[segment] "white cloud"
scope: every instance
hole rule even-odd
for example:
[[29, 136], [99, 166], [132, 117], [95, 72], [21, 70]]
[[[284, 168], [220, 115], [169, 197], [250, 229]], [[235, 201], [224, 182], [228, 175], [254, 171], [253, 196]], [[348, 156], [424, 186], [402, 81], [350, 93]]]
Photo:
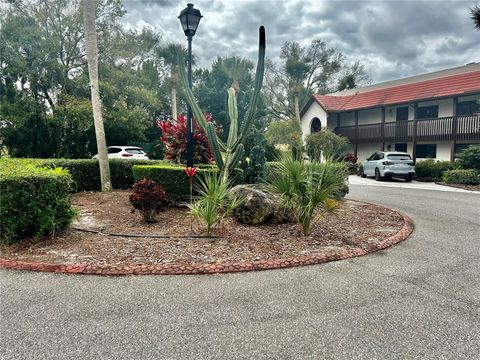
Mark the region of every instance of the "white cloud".
[[[256, 61], [256, 45], [258, 41], [258, 26], [265, 25], [267, 32], [267, 56], [275, 61], [279, 60], [280, 48], [285, 41], [296, 41], [306, 45], [316, 38], [327, 42], [328, 46], [337, 48], [350, 60], [362, 60], [375, 83], [450, 67], [460, 66], [470, 62], [480, 61], [480, 32], [475, 30], [469, 18], [469, 9], [475, 5], [475, 0], [456, 1], [358, 1], [250, 0], [197, 0], [194, 6], [201, 10], [203, 16], [193, 43], [193, 51], [197, 57], [199, 66], [208, 67], [217, 56], [238, 55]], [[153, 1], [142, 1], [124, 0], [127, 13], [123, 19], [124, 23], [131, 27], [154, 26], [162, 33], [164, 42], [186, 43], [177, 15], [187, 4], [171, 0]]]

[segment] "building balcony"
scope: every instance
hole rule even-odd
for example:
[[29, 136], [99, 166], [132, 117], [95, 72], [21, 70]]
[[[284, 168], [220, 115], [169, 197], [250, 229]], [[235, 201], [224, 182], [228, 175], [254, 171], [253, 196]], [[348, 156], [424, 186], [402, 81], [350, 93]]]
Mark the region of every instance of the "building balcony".
[[401, 121], [355, 125], [334, 128], [335, 133], [346, 137], [354, 144], [382, 142], [441, 141], [449, 140], [456, 141], [463, 141], [480, 140], [480, 114], [464, 115], [437, 118]]

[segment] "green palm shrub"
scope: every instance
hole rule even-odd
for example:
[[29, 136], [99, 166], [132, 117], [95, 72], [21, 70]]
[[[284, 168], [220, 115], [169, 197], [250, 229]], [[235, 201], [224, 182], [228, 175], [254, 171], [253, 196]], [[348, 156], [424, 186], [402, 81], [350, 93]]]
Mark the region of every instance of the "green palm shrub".
[[305, 236], [310, 234], [311, 230], [312, 221], [317, 210], [324, 211], [331, 211], [335, 206], [336, 202], [331, 200], [338, 198], [345, 186], [345, 182], [348, 175], [348, 170], [344, 164], [333, 163], [329, 161], [322, 163], [316, 161], [308, 162], [300, 158], [296, 159], [292, 156], [286, 153], [279, 162], [275, 163], [273, 171], [271, 172], [270, 187], [272, 192], [277, 194], [282, 198], [286, 211], [293, 215], [301, 224], [303, 233]]
[[227, 180], [215, 173], [206, 173], [204, 177], [198, 179], [199, 184], [196, 188], [197, 193], [199, 194], [194, 202], [188, 205], [190, 214], [195, 218], [203, 221], [206, 226], [206, 236], [210, 238], [212, 226], [220, 224], [222, 220], [231, 215], [233, 211], [240, 203], [239, 199], [229, 197], [229, 192], [231, 188], [231, 183]]

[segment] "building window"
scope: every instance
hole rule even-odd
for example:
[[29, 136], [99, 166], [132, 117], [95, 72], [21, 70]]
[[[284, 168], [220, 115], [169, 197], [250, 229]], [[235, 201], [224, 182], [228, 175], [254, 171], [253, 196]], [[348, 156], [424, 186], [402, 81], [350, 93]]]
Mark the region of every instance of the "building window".
[[321, 121], [316, 117], [312, 119], [310, 132], [313, 133], [319, 132], [321, 129]]
[[457, 104], [456, 111], [456, 115], [469, 115], [474, 114], [480, 112], [480, 101], [472, 100], [473, 101], [468, 101], [458, 102]]
[[402, 152], [407, 152], [407, 143], [396, 143], [395, 146], [395, 151]]
[[435, 144], [417, 144], [416, 147], [416, 157], [419, 158], [436, 158], [436, 151], [437, 145]]
[[404, 121], [408, 120], [408, 116], [409, 110], [408, 106], [403, 106], [405, 107], [397, 107], [396, 110], [396, 121]]
[[438, 105], [433, 105], [431, 106], [418, 107], [417, 109], [417, 119], [423, 119], [438, 118]]

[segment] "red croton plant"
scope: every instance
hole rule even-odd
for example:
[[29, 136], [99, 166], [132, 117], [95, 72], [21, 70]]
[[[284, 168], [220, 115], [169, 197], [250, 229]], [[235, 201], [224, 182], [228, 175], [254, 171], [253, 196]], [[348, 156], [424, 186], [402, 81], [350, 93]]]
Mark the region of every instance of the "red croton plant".
[[[187, 123], [185, 114], [182, 114], [178, 116], [176, 121], [172, 120], [157, 121], [157, 125], [162, 131], [163, 136], [159, 139], [165, 144], [166, 150], [165, 157], [168, 159], [178, 163], [184, 163], [186, 159], [187, 148], [186, 143]], [[198, 124], [195, 118], [193, 120], [193, 135], [195, 152], [194, 153], [194, 163], [199, 164], [209, 163], [213, 161], [213, 156], [209, 145], [207, 136], [203, 130]], [[207, 122], [212, 122], [213, 119], [211, 114], [205, 114]], [[217, 133], [221, 133], [221, 128], [217, 125], [216, 128]]]

